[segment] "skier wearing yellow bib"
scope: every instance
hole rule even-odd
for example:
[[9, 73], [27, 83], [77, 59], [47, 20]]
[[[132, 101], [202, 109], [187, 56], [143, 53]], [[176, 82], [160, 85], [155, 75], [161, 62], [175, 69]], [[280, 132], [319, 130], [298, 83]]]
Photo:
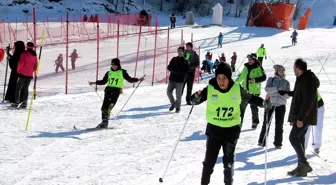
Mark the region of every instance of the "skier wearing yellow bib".
[[121, 91], [124, 86], [124, 80], [126, 80], [130, 83], [133, 83], [144, 80], [144, 77], [143, 77], [139, 79], [130, 77], [126, 70], [122, 69], [120, 65], [120, 59], [116, 58], [111, 60], [111, 70], [107, 71], [103, 79], [95, 82], [89, 82], [90, 85], [95, 85], [93, 84], [102, 85], [108, 84], [106, 85], [103, 103], [101, 108], [102, 114], [102, 123], [101, 123], [96, 127], [99, 128], [107, 128], [111, 110], [112, 110], [116, 103], [119, 97]]
[[206, 114], [207, 123], [206, 134], [208, 137], [206, 147], [206, 152], [204, 161], [201, 181], [201, 185], [208, 185], [210, 182], [210, 177], [213, 172], [213, 169], [216, 163], [220, 148], [222, 147], [224, 155], [223, 157], [224, 169], [224, 181], [225, 185], [233, 185], [233, 174], [235, 149], [241, 130], [240, 124], [241, 116], [240, 103], [246, 101], [257, 106], [271, 108], [269, 101], [265, 101], [259, 97], [251, 94], [237, 83], [232, 80], [232, 74], [230, 66], [224, 63], [220, 63], [215, 71], [215, 78], [210, 79], [208, 86], [201, 91], [194, 93], [191, 98], [192, 103], [195, 105], [201, 104], [202, 102], [207, 101]]

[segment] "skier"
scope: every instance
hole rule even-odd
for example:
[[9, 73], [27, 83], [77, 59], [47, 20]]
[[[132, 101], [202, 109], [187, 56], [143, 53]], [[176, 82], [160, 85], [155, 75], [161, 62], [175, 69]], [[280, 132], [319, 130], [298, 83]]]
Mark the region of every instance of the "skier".
[[251, 95], [237, 83], [232, 80], [232, 73], [229, 65], [224, 63], [220, 63], [215, 72], [215, 77], [210, 80], [208, 85], [201, 91], [196, 92], [192, 96], [192, 102], [194, 105], [198, 105], [207, 100], [206, 116], [207, 122], [206, 134], [208, 137], [206, 147], [205, 159], [204, 159], [202, 172], [201, 185], [208, 185], [210, 182], [210, 177], [213, 172], [213, 169], [216, 163], [220, 148], [223, 147], [224, 179], [225, 185], [232, 185], [233, 181], [235, 149], [241, 130], [240, 124], [241, 114], [240, 103], [245, 101], [260, 107], [270, 108], [271, 106], [268, 102], [257, 96]]
[[[270, 120], [272, 116], [273, 111], [275, 111], [275, 135], [273, 143], [276, 149], [281, 149], [282, 145], [283, 137], [283, 132], [284, 116], [285, 116], [287, 100], [288, 96], [279, 95], [278, 90], [290, 91], [290, 83], [285, 78], [285, 68], [281, 65], [274, 65], [275, 73], [274, 77], [268, 78], [265, 90], [267, 92], [267, 96], [270, 100], [273, 106], [272, 109], [265, 110], [264, 116], [264, 120], [261, 132], [259, 137], [258, 144], [259, 146], [264, 147], [265, 145], [265, 139], [267, 139], [267, 136], [265, 138], [265, 134], [267, 135], [270, 127]], [[268, 130], [265, 129], [268, 125]]]
[[[190, 99], [192, 91], [195, 75], [196, 68], [198, 68], [200, 64], [199, 56], [193, 49], [193, 45], [190, 41], [186, 44], [186, 48], [185, 57], [189, 64], [189, 69], [187, 77], [184, 83], [183, 89], [184, 91], [185, 86], [187, 86], [186, 101], [187, 105], [191, 105]], [[182, 93], [183, 95], [183, 90]]]
[[264, 44], [263, 44], [258, 48], [257, 53], [258, 59], [260, 63], [261, 67], [262, 65], [264, 57], [266, 61], [267, 59], [267, 55], [266, 50], [264, 46]]
[[70, 56], [69, 56], [71, 59], [72, 70], [75, 70], [76, 65], [75, 67], [75, 63], [77, 59], [78, 57], [79, 59], [77, 52], [77, 51], [75, 48]]
[[298, 34], [296, 30], [294, 30], [291, 36], [292, 40], [292, 44], [293, 46], [296, 45], [297, 42], [297, 38]]
[[231, 58], [231, 66], [232, 72], [235, 72], [235, 66], [237, 59], [237, 57], [236, 52], [233, 52], [233, 56]]
[[17, 71], [19, 77], [16, 85], [15, 100], [15, 102], [10, 106], [14, 107], [27, 108], [28, 92], [30, 83], [33, 78], [33, 76], [37, 69], [38, 65], [38, 61], [36, 52], [34, 50], [34, 45], [32, 42], [28, 42], [26, 48], [28, 49], [22, 53], [18, 64]]
[[[248, 63], [246, 63], [245, 62], [243, 71], [241, 72], [239, 76], [236, 80], [237, 83], [242, 83], [242, 86], [250, 93], [254, 95], [259, 96], [261, 93], [261, 83], [265, 81], [266, 79], [266, 75], [263, 68], [260, 64], [255, 53], [253, 53], [247, 56], [248, 60]], [[256, 129], [259, 123], [258, 107], [251, 104], [250, 107], [251, 107], [252, 115], [252, 129]], [[242, 102], [242, 108], [241, 113], [243, 118], [247, 104], [246, 102]], [[243, 119], [242, 118], [241, 123], [242, 124], [243, 123]]]
[[[317, 89], [320, 84], [319, 80], [314, 73], [307, 69], [307, 63], [301, 59], [297, 59], [294, 64], [294, 72], [297, 77], [296, 80], [294, 90], [292, 93], [293, 97], [292, 99], [288, 121], [292, 127], [289, 138], [290, 142], [296, 153], [298, 160], [298, 166], [293, 170], [286, 173], [291, 176], [303, 177], [308, 175], [306, 173], [313, 171], [307, 160], [304, 149], [305, 145], [305, 135], [310, 125], [317, 125], [317, 111], [318, 113], [317, 105], [318, 107], [317, 98]], [[280, 94], [286, 94], [290, 95], [290, 92], [283, 91], [279, 91]]]
[[[14, 52], [12, 56], [10, 53], [10, 49], [11, 48], [7, 47], [7, 55], [9, 58], [9, 66], [11, 70], [8, 86], [6, 93], [5, 100], [9, 102], [10, 103], [14, 103], [15, 101], [15, 94], [18, 77], [17, 69], [18, 65], [21, 55], [25, 50], [25, 45], [23, 41], [16, 41], [14, 44]], [[24, 101], [22, 100], [23, 96], [19, 96], [21, 97], [20, 102]]]
[[218, 38], [218, 49], [219, 47], [222, 48], [223, 38], [224, 37], [222, 33], [223, 32], [220, 32]]
[[[184, 54], [185, 50], [184, 47], [179, 47], [178, 50], [178, 56], [172, 58], [167, 68], [170, 72], [169, 79], [169, 81], [167, 89], [167, 95], [170, 101], [171, 105], [171, 106], [168, 111], [173, 111], [176, 107], [176, 113], [179, 113], [180, 111], [181, 102], [182, 92], [184, 81], [187, 76], [188, 70], [189, 70], [189, 66], [188, 61], [184, 58]], [[174, 98], [172, 94], [172, 93], [175, 88], [176, 97], [176, 101]]]
[[57, 74], [60, 67], [63, 72], [64, 72], [63, 61], [63, 56], [64, 55], [60, 54], [59, 55], [55, 61], [56, 69], [55, 67], [55, 71]]
[[176, 18], [174, 14], [172, 14], [170, 18], [171, 25], [171, 29], [175, 28], [176, 24], [175, 26], [176, 22]]
[[139, 78], [134, 78], [130, 77], [126, 70], [122, 69], [120, 65], [120, 61], [118, 58], [114, 58], [111, 62], [111, 67], [109, 71], [107, 71], [103, 79], [95, 82], [89, 82], [89, 85], [103, 85], [107, 84], [107, 87], [105, 89], [105, 93], [103, 103], [101, 108], [102, 114], [102, 123], [101, 123], [96, 127], [99, 128], [107, 128], [108, 126], [108, 121], [110, 117], [110, 113], [115, 105], [118, 99], [120, 94], [120, 90], [124, 87], [124, 79], [131, 83], [133, 83], [144, 80], [144, 77], [137, 79]]

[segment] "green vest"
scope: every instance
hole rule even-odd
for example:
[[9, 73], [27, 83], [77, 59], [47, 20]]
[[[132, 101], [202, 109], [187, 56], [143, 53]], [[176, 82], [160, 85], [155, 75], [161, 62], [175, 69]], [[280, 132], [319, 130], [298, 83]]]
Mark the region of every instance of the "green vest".
[[123, 71], [121, 68], [120, 70], [114, 71], [110, 70], [108, 74], [108, 79], [107, 86], [110, 87], [123, 88], [124, 86], [124, 82]]
[[317, 93], [317, 101], [320, 101], [322, 98], [319, 93], [318, 91]]
[[[261, 83], [257, 82], [259, 83], [253, 82], [255, 83], [249, 83], [247, 80], [247, 75], [246, 73], [246, 77], [243, 82], [242, 86], [246, 89], [247, 89], [249, 93], [256, 95], [261, 94]], [[264, 74], [263, 73], [260, 67], [258, 67], [253, 69], [252, 69], [249, 74], [249, 78], [252, 79], [256, 79], [254, 78], [260, 77]], [[248, 84], [248, 90], [247, 87], [247, 82]], [[246, 71], [248, 71], [247, 68]]]
[[189, 63], [190, 61], [190, 56], [191, 56], [190, 52], [186, 52], [185, 54], [185, 58]]
[[206, 118], [209, 123], [216, 126], [224, 128], [232, 127], [240, 124], [241, 120], [240, 113], [241, 115], [240, 106], [241, 102], [241, 98], [240, 85], [237, 83], [235, 83], [228, 93], [222, 93], [217, 90], [211, 85], [209, 83], [207, 90], [207, 101]]
[[258, 48], [257, 52], [257, 56], [260, 57], [264, 57], [266, 54], [266, 49], [264, 48]]

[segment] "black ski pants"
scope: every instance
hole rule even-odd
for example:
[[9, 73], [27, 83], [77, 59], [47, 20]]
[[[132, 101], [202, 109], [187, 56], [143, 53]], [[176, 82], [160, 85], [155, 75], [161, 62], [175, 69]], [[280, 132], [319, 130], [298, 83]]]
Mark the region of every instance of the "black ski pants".
[[224, 155], [223, 154], [224, 174], [224, 184], [227, 185], [232, 185], [233, 181], [234, 165], [235, 153], [235, 149], [237, 142], [238, 139], [226, 140], [221, 140], [214, 137], [208, 137], [206, 145], [206, 151], [205, 158], [203, 162], [203, 168], [201, 182], [202, 185], [208, 185], [210, 182], [210, 178], [217, 160], [221, 147], [222, 147]]
[[[252, 114], [252, 125], [253, 123], [258, 124], [260, 123], [259, 118], [259, 110], [257, 106], [250, 104], [250, 106]], [[244, 117], [244, 116], [248, 102], [246, 101], [242, 101], [240, 106], [241, 112], [241, 128], [243, 123]], [[260, 95], [255, 95], [258, 96]]]
[[263, 62], [264, 57], [258, 57], [258, 60], [260, 61], [261, 67]]
[[[265, 109], [263, 125], [260, 133], [259, 140], [258, 142], [263, 145], [265, 145], [265, 135], [267, 131], [267, 137], [269, 132], [270, 126], [270, 121], [273, 111], [275, 111], [275, 130], [274, 143], [273, 141], [274, 146], [282, 146], [283, 136], [283, 130], [284, 118], [286, 110], [286, 106], [284, 105], [280, 105], [282, 106], [273, 107], [272, 109], [266, 110]], [[267, 128], [266, 128], [268, 124], [268, 130], [266, 130]]]
[[183, 89], [182, 92], [182, 96], [184, 91], [185, 86], [187, 86], [186, 102], [189, 103], [190, 103], [191, 99], [192, 90], [195, 76], [195, 72], [189, 72], [187, 75], [187, 77], [184, 83]]
[[175, 28], [176, 27], [176, 23], [175, 22], [171, 22], [171, 29]]
[[103, 122], [108, 122], [108, 121], [110, 118], [110, 114], [118, 99], [120, 94], [120, 90], [122, 89], [111, 90], [105, 89], [105, 91], [103, 103], [101, 108], [102, 114], [102, 118]]
[[297, 155], [299, 165], [300, 164], [307, 164], [307, 160], [305, 154], [305, 135], [307, 131], [309, 126], [308, 124], [304, 124], [303, 127], [299, 128], [297, 127], [297, 123], [295, 122], [290, 133], [289, 139], [291, 144], [295, 151]]
[[16, 85], [15, 98], [15, 103], [22, 103], [27, 104], [28, 97], [29, 93], [29, 87], [32, 77], [19, 77], [19, 78]]

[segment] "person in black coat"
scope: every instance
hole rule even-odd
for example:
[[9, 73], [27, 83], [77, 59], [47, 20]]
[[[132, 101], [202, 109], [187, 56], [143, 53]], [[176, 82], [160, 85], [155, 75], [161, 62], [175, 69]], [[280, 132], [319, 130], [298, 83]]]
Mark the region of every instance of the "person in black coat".
[[25, 43], [22, 41], [16, 41], [14, 44], [14, 52], [12, 56], [10, 53], [10, 49], [11, 48], [7, 47], [7, 55], [9, 58], [9, 64], [11, 71], [10, 77], [6, 94], [5, 99], [7, 101], [11, 103], [14, 103], [15, 99], [16, 84], [18, 79], [18, 75], [17, 70], [18, 63], [20, 59], [21, 54], [25, 51]]
[[171, 29], [175, 28], [176, 24], [176, 18], [174, 14], [172, 14], [170, 18], [171, 25]]
[[[189, 66], [188, 62], [184, 57], [184, 53], [185, 51], [184, 47], [179, 47], [178, 50], [178, 56], [172, 58], [167, 68], [170, 72], [169, 81], [167, 89], [167, 95], [170, 101], [171, 105], [169, 109], [170, 112], [176, 108], [176, 113], [179, 113], [180, 110], [182, 93], [185, 79], [186, 79], [188, 71], [189, 71]], [[176, 96], [176, 101], [174, 98], [172, 93], [175, 88]]]

